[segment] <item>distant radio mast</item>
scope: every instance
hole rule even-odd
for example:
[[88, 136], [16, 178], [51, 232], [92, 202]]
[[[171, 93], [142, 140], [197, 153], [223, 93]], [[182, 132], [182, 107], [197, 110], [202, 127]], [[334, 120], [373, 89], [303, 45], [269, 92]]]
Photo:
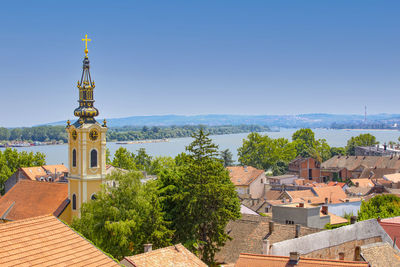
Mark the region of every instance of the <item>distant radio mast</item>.
[[368, 122], [367, 121], [367, 107], [365, 104], [365, 110], [364, 119], [364, 123]]

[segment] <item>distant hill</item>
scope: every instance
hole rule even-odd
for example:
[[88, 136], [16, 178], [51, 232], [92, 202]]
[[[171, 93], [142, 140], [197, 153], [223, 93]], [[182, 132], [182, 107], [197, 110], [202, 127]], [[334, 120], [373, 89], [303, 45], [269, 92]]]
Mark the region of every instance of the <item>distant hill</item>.
[[[336, 124], [361, 124], [364, 120], [364, 115], [344, 114], [331, 114], [316, 113], [312, 114], [286, 115], [232, 115], [226, 114], [190, 115], [191, 116], [179, 115], [165, 115], [143, 116], [135, 116], [120, 118], [115, 118], [107, 119], [107, 124], [111, 127], [134, 126], [141, 126], [145, 125], [150, 126], [192, 125], [202, 124], [211, 126], [222, 125], [240, 125], [244, 124], [249, 125], [260, 125], [272, 127], [280, 127], [291, 128], [308, 127], [312, 128], [325, 127], [330, 127]], [[376, 114], [368, 116], [368, 122], [393, 123], [400, 122], [400, 114]], [[65, 125], [66, 121], [62, 121], [46, 124], [47, 125]]]

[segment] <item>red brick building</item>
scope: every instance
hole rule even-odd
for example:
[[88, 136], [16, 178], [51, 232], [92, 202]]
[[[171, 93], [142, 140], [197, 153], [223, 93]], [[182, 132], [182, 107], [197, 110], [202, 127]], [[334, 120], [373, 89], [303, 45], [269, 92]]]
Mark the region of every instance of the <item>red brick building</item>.
[[296, 174], [301, 178], [312, 180], [317, 182], [321, 182], [321, 176], [320, 163], [313, 158], [309, 157], [310, 158], [306, 158], [298, 157], [289, 163], [289, 172], [295, 174]]

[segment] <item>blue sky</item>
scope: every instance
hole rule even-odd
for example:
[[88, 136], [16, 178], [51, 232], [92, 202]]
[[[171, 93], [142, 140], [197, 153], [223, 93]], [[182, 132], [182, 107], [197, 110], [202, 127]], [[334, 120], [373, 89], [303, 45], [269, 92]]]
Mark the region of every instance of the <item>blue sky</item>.
[[400, 1], [320, 1], [142, 1], [39, 1], [3, 1], [0, 10], [0, 84], [2, 95], [0, 109], [0, 126], [25, 126], [74, 118], [73, 110], [77, 105], [78, 92], [75, 85], [80, 76], [84, 45], [81, 40], [86, 32], [93, 41], [89, 45], [92, 76], [96, 82], [95, 104], [100, 110], [99, 119], [139, 115], [166, 114], [271, 114], [326, 113], [363, 113], [364, 105], [368, 106], [368, 113], [400, 113], [399, 97], [400, 85]]

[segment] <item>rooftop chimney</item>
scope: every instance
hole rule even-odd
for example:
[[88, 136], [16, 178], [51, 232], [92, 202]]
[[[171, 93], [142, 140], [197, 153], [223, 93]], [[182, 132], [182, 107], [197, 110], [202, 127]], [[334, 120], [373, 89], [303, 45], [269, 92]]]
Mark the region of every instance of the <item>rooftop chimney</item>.
[[356, 246], [355, 249], [354, 261], [361, 261], [361, 250], [360, 246]]
[[295, 238], [298, 238], [300, 235], [300, 226], [301, 225], [297, 224], [295, 226]]
[[357, 219], [357, 216], [351, 216], [350, 221], [351, 225], [352, 224], [356, 223]]
[[359, 182], [356, 182], [355, 185], [357, 187], [359, 187]]
[[152, 250], [152, 244], [144, 244], [144, 252], [146, 253], [147, 252], [151, 252]]
[[270, 242], [266, 237], [264, 240], [263, 238], [262, 247], [262, 254], [265, 255], [269, 255]]
[[324, 215], [328, 215], [328, 206], [324, 205], [323, 205], [321, 209], [321, 211]]
[[273, 221], [269, 221], [269, 234], [272, 234], [274, 230], [274, 222]]
[[290, 263], [288, 264], [291, 264], [296, 265], [298, 262], [300, 258], [300, 254], [297, 252], [290, 252], [290, 256], [289, 259]]
[[339, 252], [339, 260], [342, 260], [343, 262], [345, 255], [345, 253], [343, 252]]
[[244, 171], [247, 172], [248, 170], [247, 171], [247, 167], [248, 166], [244, 165]]

